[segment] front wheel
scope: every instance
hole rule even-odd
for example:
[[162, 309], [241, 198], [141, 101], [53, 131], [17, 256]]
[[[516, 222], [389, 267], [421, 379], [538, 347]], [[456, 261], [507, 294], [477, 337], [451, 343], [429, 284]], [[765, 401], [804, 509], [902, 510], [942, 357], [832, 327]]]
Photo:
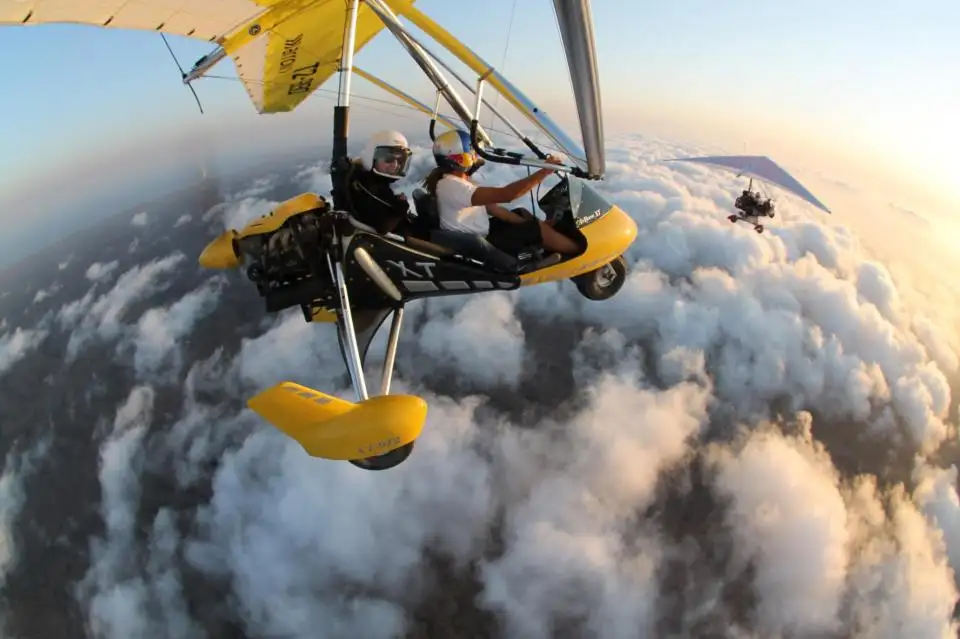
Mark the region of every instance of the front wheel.
[[410, 455], [414, 447], [414, 442], [411, 442], [381, 455], [360, 459], [347, 460], [353, 465], [365, 470], [377, 471], [390, 469], [405, 461]]
[[618, 292], [625, 282], [627, 271], [627, 264], [625, 258], [621, 255], [602, 267], [579, 276], [572, 278], [580, 293], [589, 300], [602, 301], [610, 298]]

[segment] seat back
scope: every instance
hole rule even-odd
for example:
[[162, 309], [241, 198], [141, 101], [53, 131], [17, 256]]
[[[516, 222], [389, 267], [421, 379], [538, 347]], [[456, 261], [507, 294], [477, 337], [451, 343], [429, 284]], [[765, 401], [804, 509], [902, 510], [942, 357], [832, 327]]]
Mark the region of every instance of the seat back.
[[440, 228], [439, 208], [435, 197], [430, 195], [425, 189], [417, 188], [412, 193], [418, 220], [418, 226], [428, 231], [436, 230]]

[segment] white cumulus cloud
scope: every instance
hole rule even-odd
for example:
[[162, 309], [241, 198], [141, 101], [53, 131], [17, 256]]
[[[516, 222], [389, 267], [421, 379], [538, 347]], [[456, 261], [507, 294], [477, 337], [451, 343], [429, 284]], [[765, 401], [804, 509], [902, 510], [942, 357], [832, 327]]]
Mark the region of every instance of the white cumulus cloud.
[[89, 266], [85, 274], [86, 278], [92, 281], [98, 281], [106, 278], [118, 267], [119, 263], [116, 259], [108, 263], [95, 262]]
[[152, 261], [142, 266], [135, 266], [120, 276], [112, 289], [97, 297], [92, 289], [82, 298], [66, 304], [57, 314], [63, 328], [73, 328], [68, 346], [67, 354], [68, 360], [74, 358], [87, 341], [96, 337], [109, 340], [120, 336], [123, 327], [122, 320], [124, 314], [132, 304], [162, 289], [165, 284], [161, 278], [172, 273], [186, 259], [184, 254], [177, 252], [167, 257]]

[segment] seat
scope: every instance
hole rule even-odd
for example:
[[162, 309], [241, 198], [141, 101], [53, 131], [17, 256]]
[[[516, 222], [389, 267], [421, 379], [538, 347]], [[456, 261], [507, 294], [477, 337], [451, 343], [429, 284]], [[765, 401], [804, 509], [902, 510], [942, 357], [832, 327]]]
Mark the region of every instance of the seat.
[[418, 188], [412, 192], [416, 217], [413, 226], [425, 236], [429, 237], [432, 231], [440, 229], [439, 212], [435, 198], [430, 196], [426, 189]]

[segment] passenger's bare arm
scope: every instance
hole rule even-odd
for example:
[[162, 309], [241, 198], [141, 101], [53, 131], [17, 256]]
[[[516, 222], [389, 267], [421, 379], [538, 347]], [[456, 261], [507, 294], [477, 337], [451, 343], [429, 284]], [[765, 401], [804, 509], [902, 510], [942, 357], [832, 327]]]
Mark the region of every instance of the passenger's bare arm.
[[[479, 186], [474, 190], [471, 200], [471, 204], [485, 206], [491, 204], [498, 204], [511, 202], [530, 192], [533, 188], [551, 174], [554, 170], [543, 168], [528, 176], [522, 178], [504, 186], [499, 187]], [[544, 161], [560, 165], [561, 160], [555, 156], [549, 154]]]

